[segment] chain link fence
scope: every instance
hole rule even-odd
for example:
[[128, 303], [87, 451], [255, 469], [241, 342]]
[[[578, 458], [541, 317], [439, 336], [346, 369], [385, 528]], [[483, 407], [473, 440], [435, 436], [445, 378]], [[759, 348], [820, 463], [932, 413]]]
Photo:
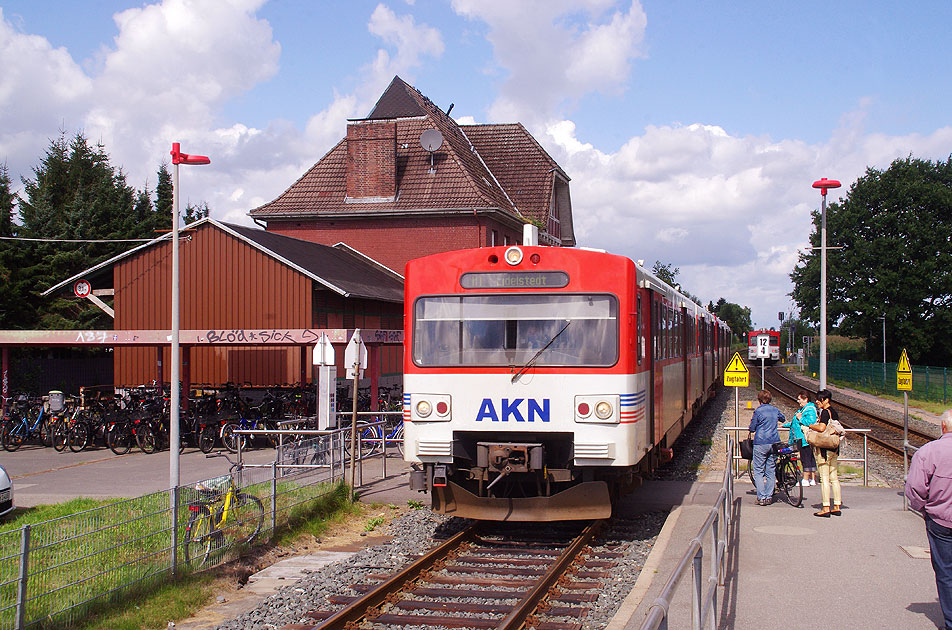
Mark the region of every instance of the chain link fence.
[[[134, 593], [143, 592], [177, 575], [203, 570], [237, 558], [249, 545], [268, 541], [276, 530], [308, 517], [323, 506], [350, 500], [350, 492], [342, 481], [345, 458], [340, 431], [288, 443], [286, 448], [277, 450], [275, 462], [266, 468], [242, 468], [215, 489], [221, 478], [129, 499], [0, 534], [0, 630], [32, 628], [61, 628]], [[252, 540], [243, 540], [250, 531], [255, 532]]]
[[[898, 394], [896, 383], [897, 363], [889, 363], [847, 360], [827, 361], [827, 374], [828, 378], [844, 384], [854, 384], [876, 392], [894, 395]], [[913, 366], [913, 389], [909, 397], [921, 400], [948, 403], [952, 397], [949, 368], [925, 366]], [[812, 373], [819, 373], [819, 357], [810, 357], [808, 369]]]

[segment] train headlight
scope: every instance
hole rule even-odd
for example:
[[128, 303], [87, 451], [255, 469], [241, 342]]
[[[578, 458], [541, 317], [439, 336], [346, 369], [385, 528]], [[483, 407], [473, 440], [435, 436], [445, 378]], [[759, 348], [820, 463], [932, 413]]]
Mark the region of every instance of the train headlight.
[[452, 403], [451, 396], [446, 394], [412, 394], [410, 397], [410, 414], [409, 421], [446, 422], [452, 420]]
[[619, 405], [619, 397], [615, 395], [583, 395], [575, 397], [574, 414], [575, 422], [582, 423], [616, 424], [620, 422]]
[[507, 263], [513, 266], [518, 264], [522, 261], [523, 257], [523, 251], [518, 247], [514, 246], [507, 249], [505, 253], [505, 258]]
[[605, 401], [601, 401], [596, 404], [595, 409], [595, 414], [598, 418], [603, 420], [607, 419], [611, 417], [613, 413], [613, 407], [609, 402]]

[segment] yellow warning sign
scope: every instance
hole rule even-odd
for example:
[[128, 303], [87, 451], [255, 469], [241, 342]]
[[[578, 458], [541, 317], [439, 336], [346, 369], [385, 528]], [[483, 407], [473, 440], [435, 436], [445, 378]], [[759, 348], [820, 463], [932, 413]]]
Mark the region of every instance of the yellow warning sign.
[[906, 349], [903, 349], [897, 368], [897, 390], [902, 391], [912, 391], [912, 367], [908, 357]]
[[729, 362], [724, 372], [724, 385], [734, 387], [747, 387], [749, 384], [749, 370], [741, 357], [739, 352], [735, 352], [732, 358]]

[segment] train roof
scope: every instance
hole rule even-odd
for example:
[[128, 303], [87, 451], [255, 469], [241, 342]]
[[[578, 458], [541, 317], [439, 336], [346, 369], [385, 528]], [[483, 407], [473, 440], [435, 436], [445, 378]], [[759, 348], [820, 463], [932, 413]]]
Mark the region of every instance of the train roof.
[[512, 244], [500, 246], [464, 249], [438, 253], [408, 261], [407, 266], [408, 275], [410, 266], [440, 264], [447, 264], [454, 260], [471, 260], [474, 255], [488, 256], [496, 249], [501, 260], [506, 250], [512, 247], [517, 247], [530, 254], [534, 251], [544, 252], [548, 255], [562, 255], [580, 258], [590, 257], [610, 260], [616, 264], [634, 266], [638, 287], [649, 288], [661, 294], [678, 307], [685, 308], [695, 316], [707, 321], [712, 321], [724, 328], [728, 327], [717, 316], [698, 304], [678, 290], [660, 279], [643, 265], [627, 257], [602, 250], [581, 247], [571, 248]]

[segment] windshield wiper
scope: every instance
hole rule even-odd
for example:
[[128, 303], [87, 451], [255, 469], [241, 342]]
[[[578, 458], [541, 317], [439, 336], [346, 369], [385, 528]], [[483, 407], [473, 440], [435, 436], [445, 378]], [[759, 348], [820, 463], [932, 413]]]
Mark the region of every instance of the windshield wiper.
[[564, 332], [571, 322], [570, 319], [543, 347], [536, 352], [534, 356], [513, 375], [511, 379], [511, 383], [515, 382], [521, 374], [525, 373], [534, 363], [539, 356]]

